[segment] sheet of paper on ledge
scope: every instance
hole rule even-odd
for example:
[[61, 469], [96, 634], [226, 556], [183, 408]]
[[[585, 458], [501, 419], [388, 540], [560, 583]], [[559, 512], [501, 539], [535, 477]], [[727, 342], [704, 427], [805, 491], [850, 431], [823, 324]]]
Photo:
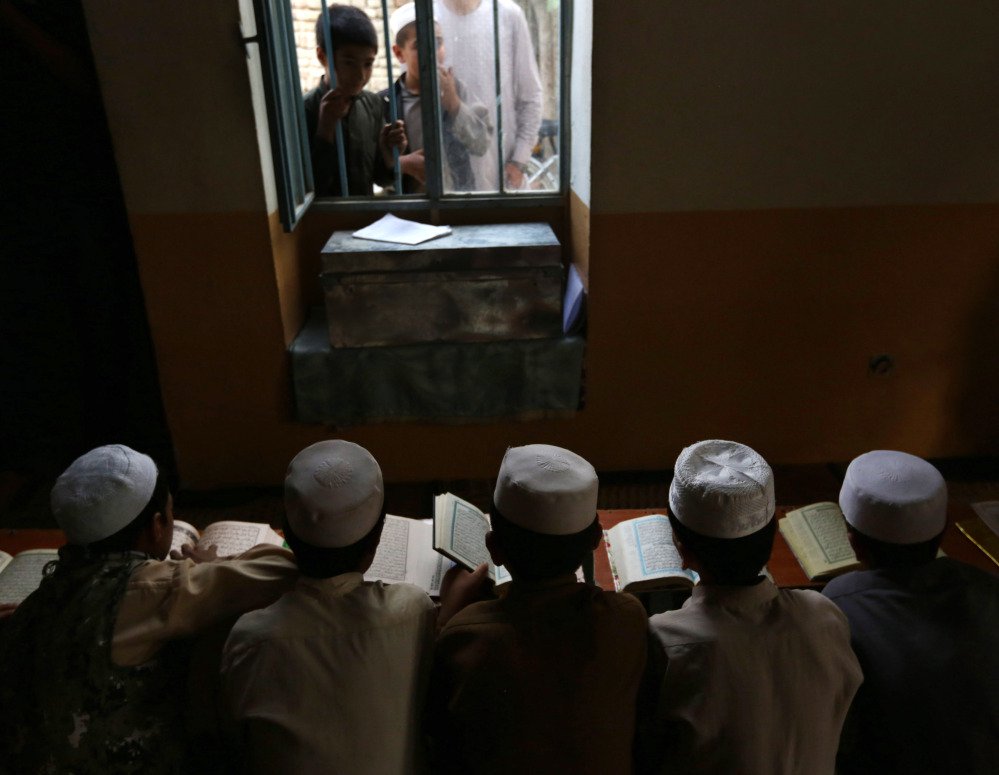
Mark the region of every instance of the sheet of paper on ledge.
[[362, 239], [410, 245], [415, 245], [432, 239], [451, 234], [451, 228], [447, 226], [434, 226], [402, 219], [390, 214], [386, 214], [376, 222], [353, 233], [353, 237]]

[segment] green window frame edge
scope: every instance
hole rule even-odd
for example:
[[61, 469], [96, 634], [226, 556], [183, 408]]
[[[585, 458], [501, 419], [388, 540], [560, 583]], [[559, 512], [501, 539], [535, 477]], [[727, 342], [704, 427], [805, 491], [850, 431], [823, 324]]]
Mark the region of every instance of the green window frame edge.
[[264, 88], [279, 213], [285, 231], [291, 232], [315, 199], [311, 162], [296, 54], [291, 6], [287, 0], [253, 0]]
[[[286, 0], [253, 0], [260, 54], [279, 213], [284, 230], [290, 233], [310, 208], [325, 212], [376, 211], [436, 211], [480, 209], [522, 209], [547, 206], [564, 206], [569, 192], [571, 132], [570, 83], [573, 9], [571, 0], [560, 0], [559, 52], [559, 188], [558, 192], [479, 194], [446, 194], [442, 190], [439, 101], [428, 98], [422, 105], [424, 132], [428, 174], [428, 195], [394, 195], [390, 197], [316, 198], [298, 67], [290, 2]], [[415, 0], [418, 16], [418, 40], [434, 40], [432, 0]], [[429, 56], [420, 56], [421, 81], [433, 84], [427, 95], [439, 92], [435, 48], [430, 46]]]

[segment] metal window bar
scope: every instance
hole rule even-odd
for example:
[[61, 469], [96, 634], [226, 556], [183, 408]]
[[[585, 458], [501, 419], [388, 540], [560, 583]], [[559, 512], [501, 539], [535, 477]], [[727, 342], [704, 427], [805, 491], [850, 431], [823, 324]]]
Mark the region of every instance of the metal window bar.
[[421, 88], [420, 101], [422, 117], [423, 141], [426, 175], [426, 192], [430, 202], [432, 220], [436, 221], [436, 211], [443, 193], [441, 106], [438, 97], [440, 90], [436, 56], [436, 35], [433, 14], [433, 0], [415, 0], [416, 8], [417, 39]]
[[[383, 23], [383, 30], [387, 71], [389, 108], [390, 112], [390, 121], [393, 126], [399, 118], [398, 113], [395, 82], [393, 77], [392, 56], [392, 43], [389, 22], [388, 0], [381, 0]], [[395, 193], [399, 195], [403, 194], [402, 177], [399, 148], [393, 147], [394, 172], [395, 180]]]
[[280, 216], [284, 229], [290, 232], [313, 202], [314, 192], [309, 148], [296, 55], [290, 4], [282, 0], [254, 0], [255, 36], [247, 37], [242, 34], [244, 47], [257, 43], [260, 56], [261, 71], [267, 98], [266, 105]]
[[496, 138], [498, 146], [497, 160], [498, 174], [498, 190], [500, 194], [506, 193], [505, 178], [504, 125], [503, 127], [500, 49], [500, 37], [498, 7], [498, 0], [492, 0], [494, 59], [495, 89], [496, 121]]
[[[321, 11], [323, 19], [323, 29], [327, 62], [327, 78], [331, 90], [336, 89], [337, 83], [335, 68], [335, 54], [332, 42], [329, 13], [326, 0], [321, 0]], [[348, 197], [349, 195], [346, 164], [345, 159], [342, 120], [338, 120], [335, 133], [341, 196]]]

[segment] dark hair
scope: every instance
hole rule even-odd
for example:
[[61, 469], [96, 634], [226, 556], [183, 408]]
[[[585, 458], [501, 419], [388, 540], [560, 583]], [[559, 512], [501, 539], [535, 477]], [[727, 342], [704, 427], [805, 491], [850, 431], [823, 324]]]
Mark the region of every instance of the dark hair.
[[[330, 4], [328, 8], [331, 40], [335, 50], [341, 46], [354, 44], [371, 48], [378, 52], [378, 38], [374, 25], [368, 16], [361, 9], [341, 4]], [[321, 12], [316, 20], [315, 29], [317, 46], [326, 54], [326, 42], [323, 26], [323, 16]]]
[[848, 524], [847, 528], [858, 545], [868, 564], [875, 568], [892, 568], [917, 566], [933, 561], [942, 542], [943, 532], [927, 541], [910, 544], [896, 544], [882, 541], [866, 535]]
[[551, 535], [543, 534], [515, 525], [506, 518], [493, 503], [490, 515], [492, 528], [507, 557], [508, 565], [512, 575], [530, 581], [542, 580], [574, 572], [593, 548], [593, 539], [599, 524], [595, 515], [592, 523], [579, 532], [566, 535]]
[[153, 492], [149, 501], [139, 514], [129, 523], [112, 535], [88, 545], [88, 551], [93, 554], [111, 553], [128, 551], [134, 548], [135, 542], [152, 521], [154, 516], [165, 511], [169, 495], [169, 487], [166, 479], [157, 468], [157, 476]]
[[361, 561], [366, 553], [376, 548], [385, 519], [385, 512], [383, 509], [378, 520], [369, 532], [356, 542], [344, 547], [328, 548], [315, 546], [298, 537], [294, 532], [285, 516], [282, 524], [286, 541], [295, 555], [297, 564], [302, 575], [312, 578], [322, 579], [358, 570]]
[[398, 30], [395, 39], [395, 44], [404, 49], [410, 38], [415, 37], [417, 28], [415, 20], [406, 24]]
[[667, 516], [677, 537], [694, 556], [707, 574], [711, 575], [716, 583], [734, 585], [754, 583], [770, 556], [776, 530], [776, 520], [772, 517], [765, 526], [750, 534], [739, 538], [728, 539], [705, 536], [684, 526], [671, 513]]

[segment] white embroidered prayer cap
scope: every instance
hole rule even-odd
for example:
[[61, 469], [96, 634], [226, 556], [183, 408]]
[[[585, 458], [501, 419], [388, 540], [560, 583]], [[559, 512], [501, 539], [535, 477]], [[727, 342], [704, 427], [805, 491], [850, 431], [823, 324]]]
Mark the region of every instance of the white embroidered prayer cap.
[[407, 25], [416, 21], [416, 7], [415, 2], [409, 2], [396, 9], [390, 16], [389, 23], [391, 34], [391, 43], [395, 43], [396, 38], [400, 30]]
[[544, 444], [534, 444], [507, 449], [499, 470], [493, 498], [496, 507], [508, 521], [522, 528], [546, 535], [568, 535], [577, 533], [588, 527], [596, 518], [598, 479], [593, 466], [582, 457], [566, 449]]
[[840, 492], [839, 503], [847, 522], [863, 534], [877, 540], [897, 544], [911, 544], [927, 541], [939, 535], [946, 527], [947, 493], [946, 482], [938, 470], [924, 459], [902, 452], [883, 450], [875, 450], [856, 457], [848, 466]]
[[749, 535], [764, 527], [774, 515], [775, 503], [773, 476], [770, 466], [754, 449], [737, 442], [722, 440], [704, 440], [685, 448], [677, 458], [669, 494], [669, 508], [679, 522], [698, 534], [713, 538], [734, 539]]
[[108, 445], [96, 448], [77, 458], [57, 479], [51, 492], [50, 501], [53, 516], [71, 544], [85, 545], [102, 540], [116, 533], [135, 519], [149, 503], [154, 491], [158, 474], [156, 465], [150, 457], [123, 445]]
[[295, 535], [307, 543], [321, 548], [336, 548], [349, 546], [364, 537], [376, 524], [381, 514], [384, 498], [382, 473], [378, 463], [368, 451], [359, 445], [344, 440], [327, 440], [313, 444], [299, 452], [289, 465], [285, 481], [285, 503], [288, 522]]

